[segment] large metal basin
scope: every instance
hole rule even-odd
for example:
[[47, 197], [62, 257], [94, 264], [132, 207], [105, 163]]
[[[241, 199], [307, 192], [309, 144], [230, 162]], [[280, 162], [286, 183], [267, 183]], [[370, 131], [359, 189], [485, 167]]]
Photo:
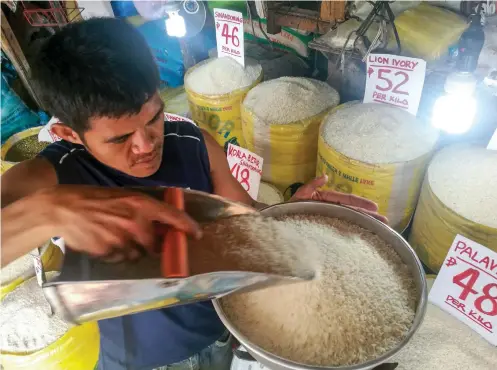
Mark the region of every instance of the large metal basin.
[[417, 303], [415, 316], [412, 326], [407, 335], [396, 347], [376, 359], [357, 365], [337, 367], [329, 367], [311, 366], [290, 361], [268, 352], [251, 342], [234, 327], [225, 314], [218, 300], [214, 300], [214, 306], [223, 323], [228, 329], [257, 361], [273, 370], [318, 370], [329, 369], [352, 370], [364, 370], [371, 369], [387, 361], [406, 345], [421, 324], [425, 314], [427, 302], [427, 286], [424, 272], [420, 261], [411, 247], [399, 234], [389, 227], [372, 217], [356, 211], [350, 208], [334, 204], [307, 201], [303, 202], [294, 202], [278, 204], [261, 210], [262, 214], [269, 216], [280, 216], [298, 214], [320, 215], [337, 218], [351, 222], [373, 232], [390, 244], [409, 267], [414, 279], [417, 290]]

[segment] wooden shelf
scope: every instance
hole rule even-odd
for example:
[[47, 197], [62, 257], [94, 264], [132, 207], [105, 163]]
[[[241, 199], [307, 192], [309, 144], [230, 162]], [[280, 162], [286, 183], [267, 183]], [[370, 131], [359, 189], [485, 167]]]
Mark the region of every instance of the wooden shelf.
[[346, 2], [342, 0], [338, 1], [325, 0], [320, 3], [320, 12], [316, 11], [289, 6], [279, 2], [266, 2], [268, 10], [268, 16], [267, 20], [268, 26], [268, 30], [277, 33], [281, 30], [277, 27], [291, 27], [303, 31], [314, 32], [322, 34], [326, 33], [338, 21], [344, 20], [345, 16], [345, 8]]

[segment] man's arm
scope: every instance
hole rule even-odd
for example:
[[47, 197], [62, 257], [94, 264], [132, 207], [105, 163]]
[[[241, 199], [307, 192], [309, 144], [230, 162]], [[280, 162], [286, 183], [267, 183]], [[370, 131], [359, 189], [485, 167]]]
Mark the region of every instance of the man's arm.
[[[266, 205], [253, 200], [238, 182], [231, 174], [225, 154], [221, 147], [217, 143], [208, 133], [202, 130], [205, 140], [208, 152], [211, 170], [211, 175], [214, 186], [214, 193], [232, 200], [244, 203], [258, 209], [266, 207]], [[313, 180], [301, 187], [289, 201], [306, 200], [311, 200], [346, 205], [368, 214], [378, 219], [383, 222], [387, 223], [387, 219], [383, 216], [378, 214], [378, 207], [375, 203], [364, 198], [349, 194], [345, 194], [334, 191], [319, 190], [327, 181], [327, 177], [325, 176]]]
[[258, 209], [267, 206], [253, 200], [238, 181], [232, 176], [225, 153], [213, 137], [205, 131], [202, 130], [203, 135], [205, 140], [210, 162], [211, 174], [215, 194], [231, 200], [240, 202], [251, 206]]
[[16, 165], [4, 173], [1, 177], [1, 203], [2, 208], [39, 190], [55, 186], [58, 182], [55, 170], [51, 164], [46, 160], [42, 158], [35, 158], [35, 159], [24, 161]]
[[57, 177], [54, 170], [49, 163], [41, 159], [34, 159], [17, 165], [1, 176], [2, 185], [1, 262], [3, 266], [28, 253], [53, 236], [63, 237], [69, 248], [97, 256], [104, 256], [116, 261], [124, 259], [136, 259], [141, 255], [141, 249], [136, 249], [137, 245], [152, 251], [156, 244], [157, 238], [163, 238], [156, 233], [156, 222], [168, 225], [197, 237], [201, 234], [199, 227], [187, 214], [144, 194], [120, 188], [70, 185], [57, 185]]
[[34, 206], [31, 202], [22, 200], [42, 189], [49, 188], [57, 184], [57, 177], [54, 169], [49, 162], [41, 158], [37, 158], [30, 160], [24, 161], [16, 165], [1, 175], [1, 196], [2, 218], [1, 232], [2, 238], [2, 266], [27, 253], [51, 238], [50, 231], [46, 226], [45, 219], [50, 217], [50, 210]]

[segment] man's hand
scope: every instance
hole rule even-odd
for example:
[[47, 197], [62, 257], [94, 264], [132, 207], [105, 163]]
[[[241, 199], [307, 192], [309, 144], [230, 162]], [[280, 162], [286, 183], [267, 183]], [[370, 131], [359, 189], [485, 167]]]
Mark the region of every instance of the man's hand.
[[372, 216], [385, 223], [388, 222], [387, 218], [379, 214], [377, 204], [367, 199], [355, 195], [342, 193], [334, 191], [319, 190], [319, 188], [326, 184], [328, 177], [325, 175], [311, 181], [305, 185], [301, 186], [290, 200], [290, 201], [303, 200], [312, 200], [332, 203], [345, 205]]
[[[124, 259], [133, 259], [139, 257], [141, 249], [153, 251], [157, 241], [161, 236], [157, 234], [157, 223], [166, 224], [197, 237], [201, 234], [200, 227], [186, 214], [162, 202], [140, 193], [117, 188], [63, 185], [44, 189], [17, 201], [2, 209], [2, 256], [8, 261], [1, 261], [5, 264], [37, 247], [34, 238], [58, 236], [64, 238], [67, 248], [106, 258], [110, 261], [118, 261]], [[27, 214], [33, 214], [30, 220]]]

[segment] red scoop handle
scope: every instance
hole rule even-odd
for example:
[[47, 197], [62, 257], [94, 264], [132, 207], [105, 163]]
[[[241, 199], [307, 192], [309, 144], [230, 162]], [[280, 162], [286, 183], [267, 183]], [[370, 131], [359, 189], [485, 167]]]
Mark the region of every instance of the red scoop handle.
[[[162, 275], [166, 278], [180, 278], [189, 276], [188, 255], [187, 237], [184, 233], [173, 228], [169, 228], [165, 235], [162, 248], [161, 261], [161, 265]], [[166, 203], [180, 210], [184, 211], [184, 195], [181, 188], [167, 188], [164, 193], [164, 199]]]

